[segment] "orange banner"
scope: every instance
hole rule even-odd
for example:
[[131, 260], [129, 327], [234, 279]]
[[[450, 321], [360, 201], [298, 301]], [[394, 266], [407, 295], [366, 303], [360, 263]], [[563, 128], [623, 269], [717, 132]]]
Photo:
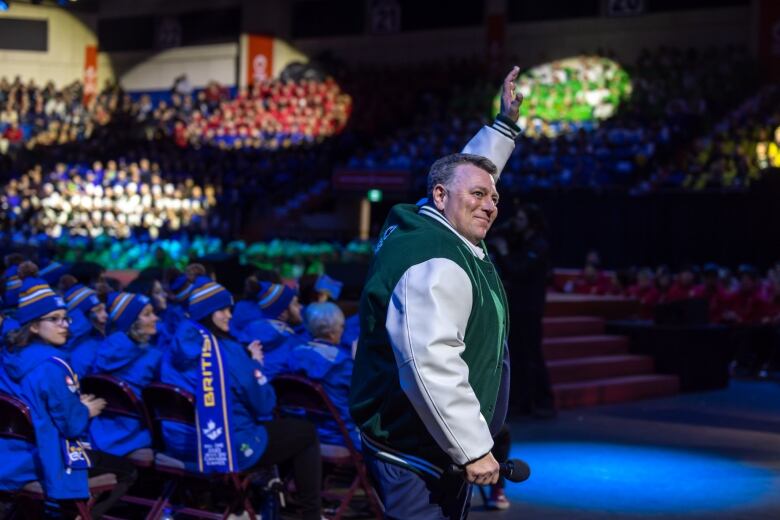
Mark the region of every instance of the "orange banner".
[[84, 74], [83, 78], [84, 86], [84, 104], [89, 103], [97, 94], [97, 76], [98, 56], [97, 45], [87, 45], [85, 49]]
[[271, 78], [272, 74], [273, 58], [273, 38], [268, 36], [258, 35], [248, 35], [247, 50], [247, 75], [247, 84], [251, 85]]

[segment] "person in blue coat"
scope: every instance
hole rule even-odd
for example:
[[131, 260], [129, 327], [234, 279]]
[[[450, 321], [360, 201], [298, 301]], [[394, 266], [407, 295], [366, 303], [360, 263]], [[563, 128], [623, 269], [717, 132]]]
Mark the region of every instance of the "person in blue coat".
[[127, 490], [136, 478], [136, 471], [130, 463], [88, 447], [80, 441], [86, 435], [90, 418], [100, 415], [106, 401], [79, 392], [78, 377], [62, 356], [61, 347], [66, 343], [70, 319], [66, 313], [66, 303], [41, 279], [36, 277], [38, 267], [29, 261], [19, 265], [18, 276], [22, 282], [15, 317], [20, 327], [8, 333], [6, 346], [2, 354], [2, 364], [12, 384], [8, 391], [28, 405], [36, 436], [35, 462], [36, 466], [36, 478], [40, 481], [47, 496], [54, 500], [88, 499], [89, 495], [87, 478], [106, 473], [116, 474], [118, 484], [106, 499], [97, 503], [93, 509], [93, 518], [100, 518]]
[[[110, 333], [98, 350], [94, 365], [94, 373], [111, 375], [127, 383], [140, 400], [142, 389], [151, 382], [158, 380], [159, 370], [162, 354], [160, 350], [150, 347], [150, 341], [155, 336], [158, 319], [154, 312], [150, 299], [143, 295], [123, 292], [109, 294], [107, 303], [110, 322]], [[139, 449], [151, 447], [152, 442], [150, 433], [141, 422], [130, 417], [104, 414], [92, 422], [90, 434], [95, 447], [108, 453], [119, 456], [126, 456]]]
[[[14, 491], [20, 489], [26, 484], [37, 479], [36, 469], [34, 457], [35, 445], [19, 439], [0, 438], [0, 460], [4, 462], [0, 466], [0, 490], [7, 491]], [[11, 379], [4, 365], [2, 357], [0, 357], [0, 393], [12, 396], [20, 394], [18, 383]], [[4, 339], [0, 340], [0, 349], [4, 350], [6, 347], [4, 338], [8, 332], [19, 328], [19, 324], [15, 320], [0, 315], [0, 337]]]
[[[181, 323], [174, 343], [166, 354], [161, 371], [162, 382], [175, 385], [197, 396], [203, 382], [204, 352], [212, 352], [217, 348], [209, 342], [218, 342], [226, 381], [224, 390], [229, 402], [229, 434], [236, 449], [237, 469], [248, 470], [291, 461], [304, 520], [320, 520], [321, 455], [315, 428], [308, 422], [293, 418], [266, 420], [273, 410], [276, 402], [275, 394], [263, 371], [263, 354], [258, 341], [245, 347], [230, 332], [233, 298], [225, 288], [203, 275], [195, 280], [188, 306], [191, 321]], [[172, 423], [162, 425], [166, 453], [183, 461], [191, 469], [198, 467], [198, 434], [192, 427]]]
[[283, 372], [289, 372], [289, 360], [292, 348], [299, 343], [300, 339], [293, 328], [302, 323], [301, 306], [294, 290], [284, 285], [267, 282], [258, 282], [254, 299], [242, 301], [245, 305], [235, 310], [238, 317], [236, 325], [231, 320], [231, 330], [237, 339], [245, 343], [259, 341], [262, 345], [264, 356], [264, 374], [270, 379]]
[[[341, 344], [341, 337], [344, 331], [345, 318], [339, 307], [333, 303], [313, 303], [306, 307], [305, 324], [308, 331], [314, 339], [293, 348], [289, 360], [289, 369], [291, 373], [301, 373], [311, 380], [320, 383], [344, 422], [355, 446], [360, 449], [360, 436], [356, 426], [349, 413], [349, 395], [353, 366], [353, 361], [350, 349]], [[335, 421], [329, 420], [317, 425], [321, 443], [326, 444], [344, 445], [345, 441]]]
[[155, 278], [145, 277], [147, 278], [137, 278], [131, 282], [125, 289], [127, 292], [139, 294], [148, 297], [159, 320], [157, 324], [157, 333], [152, 341], [152, 345], [159, 349], [163, 350], [168, 347], [175, 334], [175, 328], [171, 329], [170, 317], [167, 316], [169, 307], [168, 297], [161, 282]]
[[105, 338], [108, 316], [105, 304], [101, 301], [96, 291], [79, 283], [72, 275], [67, 274], [60, 278], [59, 287], [68, 307], [68, 314], [72, 320], [69, 332], [69, 340], [63, 348], [67, 353], [70, 365], [80, 377], [93, 373], [96, 356]]

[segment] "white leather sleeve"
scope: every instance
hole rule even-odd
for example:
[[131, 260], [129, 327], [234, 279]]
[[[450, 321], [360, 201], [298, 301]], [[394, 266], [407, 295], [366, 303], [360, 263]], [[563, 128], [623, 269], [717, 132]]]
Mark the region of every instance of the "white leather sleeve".
[[487, 158], [493, 162], [497, 169], [497, 173], [494, 177], [494, 181], [497, 183], [501, 174], [515, 147], [515, 141], [504, 133], [491, 126], [483, 126], [477, 134], [467, 143], [462, 152], [481, 156]]
[[401, 386], [430, 433], [439, 445], [456, 463], [461, 465], [479, 458], [491, 450], [493, 442], [488, 425], [480, 410], [480, 404], [468, 381], [469, 368], [460, 355], [465, 349], [464, 337], [472, 306], [472, 288], [470, 280], [464, 270], [449, 259], [435, 258], [409, 268], [396, 285], [388, 309], [386, 325], [398, 367]]

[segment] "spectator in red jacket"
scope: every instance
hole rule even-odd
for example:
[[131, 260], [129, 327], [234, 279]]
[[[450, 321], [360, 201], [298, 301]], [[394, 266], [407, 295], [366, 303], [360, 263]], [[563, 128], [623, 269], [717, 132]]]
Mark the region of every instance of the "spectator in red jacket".
[[724, 313], [728, 308], [730, 304], [730, 294], [723, 286], [720, 280], [719, 273], [719, 267], [713, 263], [708, 263], [703, 267], [702, 274], [702, 283], [693, 288], [692, 293], [692, 298], [702, 298], [708, 301], [710, 323], [718, 323], [724, 320]]
[[758, 271], [751, 265], [741, 265], [739, 269], [740, 286], [737, 292], [731, 295], [727, 311], [724, 314], [726, 320], [732, 323], [747, 325], [756, 325], [769, 323], [776, 313], [771, 302], [766, 297], [759, 282]]
[[656, 269], [655, 284], [658, 294], [658, 303], [666, 303], [667, 301], [669, 290], [672, 284], [672, 275], [669, 267], [665, 265], [661, 265]]
[[609, 275], [603, 272], [595, 264], [588, 263], [583, 270], [581, 277], [573, 281], [572, 286], [572, 292], [577, 294], [602, 295], [614, 294], [616, 292], [614, 284]]
[[666, 296], [666, 301], [671, 302], [690, 299], [694, 298], [696, 286], [696, 278], [698, 269], [694, 266], [690, 265], [685, 265], [678, 274], [674, 283], [670, 286]]
[[652, 270], [648, 268], [642, 268], [637, 275], [637, 283], [627, 288], [627, 296], [637, 299], [640, 304], [640, 310], [639, 314], [642, 319], [652, 319], [654, 310], [659, 298], [659, 292], [654, 283]]

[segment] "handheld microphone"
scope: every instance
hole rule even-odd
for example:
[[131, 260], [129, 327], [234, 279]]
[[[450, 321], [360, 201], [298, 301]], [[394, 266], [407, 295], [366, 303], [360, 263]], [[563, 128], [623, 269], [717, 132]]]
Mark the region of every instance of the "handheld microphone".
[[[512, 482], [518, 483], [523, 482], [529, 478], [531, 474], [531, 470], [528, 464], [521, 460], [517, 459], [509, 459], [505, 462], [499, 464], [501, 476]], [[465, 476], [465, 469], [454, 464], [452, 464], [449, 469], [449, 473], [461, 476]]]

